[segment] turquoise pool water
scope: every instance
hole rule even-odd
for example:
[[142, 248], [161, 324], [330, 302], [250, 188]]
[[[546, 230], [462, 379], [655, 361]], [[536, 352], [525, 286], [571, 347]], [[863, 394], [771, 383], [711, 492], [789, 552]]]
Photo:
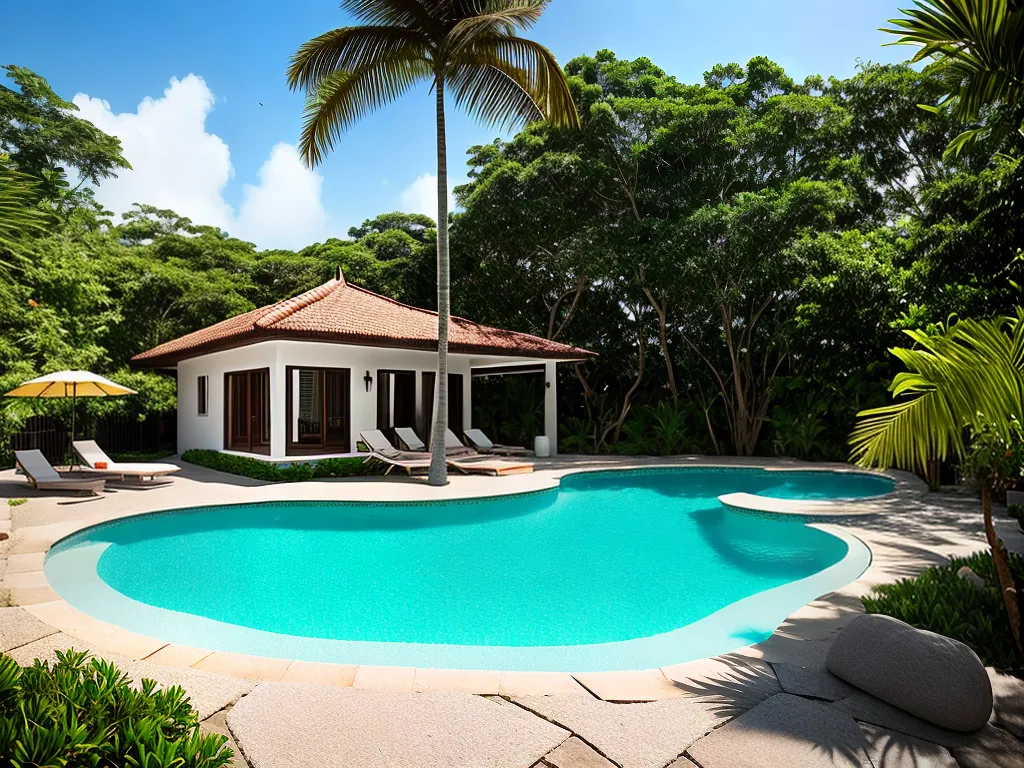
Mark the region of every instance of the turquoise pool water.
[[54, 545], [45, 566], [51, 584], [69, 603], [101, 619], [168, 640], [209, 648], [307, 659], [428, 666], [583, 670], [651, 666], [652, 655], [676, 654], [656, 664], [684, 661], [677, 654], [709, 655], [762, 639], [798, 605], [855, 578], [867, 565], [862, 547], [797, 521], [733, 514], [716, 501], [719, 494], [741, 491], [785, 498], [858, 498], [892, 491], [888, 479], [849, 473], [679, 469], [658, 471], [586, 473], [563, 478], [560, 489], [484, 500], [414, 504], [276, 503], [201, 508], [127, 518], [80, 532]]

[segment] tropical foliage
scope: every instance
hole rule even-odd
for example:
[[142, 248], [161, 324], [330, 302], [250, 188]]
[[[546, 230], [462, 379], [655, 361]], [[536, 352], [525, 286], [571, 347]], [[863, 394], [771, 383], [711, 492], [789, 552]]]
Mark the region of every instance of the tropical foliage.
[[283, 467], [271, 462], [249, 457], [223, 453], [219, 451], [194, 449], [185, 451], [182, 455], [182, 460], [196, 465], [231, 474], [269, 482], [300, 482], [313, 479], [365, 476], [382, 473], [383, 469], [379, 465], [357, 457], [342, 457], [319, 460], [315, 462], [292, 462]]
[[948, 149], [954, 155], [981, 136], [1016, 128], [1024, 136], [1024, 5], [1018, 0], [915, 0], [916, 8], [904, 11], [905, 17], [890, 20], [894, 27], [884, 31], [900, 36], [898, 43], [921, 46], [914, 62], [931, 58], [937, 61], [949, 90], [938, 107], [949, 106], [955, 118], [964, 123], [982, 123], [957, 136]]
[[[1012, 672], [1021, 668], [1015, 652], [1012, 632], [1001, 599], [991, 556], [979, 553], [967, 558], [952, 558], [948, 564], [929, 568], [914, 578], [875, 587], [870, 595], [862, 598], [866, 612], [891, 615], [916, 627], [959, 640], [973, 649], [987, 666], [992, 666], [1004, 672]], [[1010, 565], [1016, 578], [1024, 584], [1024, 559], [1017, 555], [1011, 555]], [[965, 566], [983, 579], [984, 586], [979, 588], [958, 573]]]
[[138, 687], [112, 664], [75, 651], [57, 652], [57, 662], [37, 661], [30, 667], [22, 670], [13, 659], [0, 653], [0, 763], [17, 768], [60, 766], [67, 768], [90, 768], [94, 766], [138, 766], [142, 768], [218, 768], [232, 764], [233, 753], [225, 736], [201, 733], [198, 717], [181, 687], [158, 690], [155, 682], [143, 679]]
[[541, 118], [554, 128], [577, 127], [580, 121], [565, 78], [553, 55], [545, 47], [518, 35], [535, 25], [550, 0], [422, 0], [342, 0], [341, 6], [364, 24], [330, 31], [303, 44], [293, 58], [288, 74], [290, 87], [307, 92], [306, 114], [299, 146], [308, 165], [316, 166], [339, 138], [365, 115], [395, 100], [418, 84], [429, 83], [436, 100], [438, 205], [437, 271], [438, 361], [429, 480], [433, 486], [446, 483], [445, 441], [448, 407], [448, 374], [447, 359], [450, 307], [447, 152], [445, 126], [445, 99], [449, 91], [456, 104], [484, 123], [506, 128]]
[[1024, 586], [1012, 573], [1005, 545], [997, 534], [992, 517], [992, 493], [1004, 491], [1020, 477], [1022, 464], [1024, 388], [1024, 308], [1014, 316], [984, 321], [962, 320], [926, 331], [908, 331], [916, 346], [891, 350], [908, 369], [897, 374], [891, 386], [895, 403], [862, 412], [851, 438], [854, 459], [866, 466], [924, 469], [930, 459], [956, 453], [980, 487], [983, 518], [998, 584], [1020, 665], [1024, 667], [1024, 628], [1017, 596]]

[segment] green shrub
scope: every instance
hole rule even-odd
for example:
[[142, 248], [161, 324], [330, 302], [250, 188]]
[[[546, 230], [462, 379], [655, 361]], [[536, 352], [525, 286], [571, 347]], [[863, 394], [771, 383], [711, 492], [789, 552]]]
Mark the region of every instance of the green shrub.
[[[915, 578], [876, 587], [870, 595], [861, 599], [867, 612], [888, 615], [920, 628], [962, 641], [974, 650], [985, 664], [1003, 671], [1014, 671], [1016, 666], [1011, 628], [998, 589], [991, 554], [978, 553], [967, 558], [952, 558], [949, 564], [929, 568]], [[985, 580], [987, 587], [980, 589], [956, 574], [965, 564]], [[1010, 564], [1018, 584], [1024, 583], [1024, 558], [1011, 553]]]
[[315, 463], [295, 462], [282, 468], [271, 462], [209, 450], [192, 449], [182, 454], [182, 459], [187, 462], [222, 472], [270, 482], [300, 482], [317, 478], [348, 477], [381, 474], [381, 466], [375, 462], [364, 462], [363, 457], [341, 457], [321, 460]]
[[22, 505], [28, 502], [26, 498], [10, 498], [7, 503], [10, 507], [14, 507]]
[[111, 454], [111, 459], [116, 462], [139, 462], [144, 463], [153, 462], [157, 462], [170, 457], [176, 452], [170, 448], [163, 448], [154, 451], [146, 452], [124, 452]]
[[229, 764], [233, 755], [224, 736], [200, 733], [198, 716], [179, 686], [158, 692], [155, 682], [143, 679], [140, 690], [131, 686], [130, 679], [111, 664], [97, 659], [88, 660], [84, 652], [57, 653], [58, 660], [53, 665], [37, 660], [33, 666], [22, 670], [12, 658], [0, 654], [0, 765], [27, 768], [62, 766], [69, 768], [109, 766], [136, 766], [140, 768], [218, 768]]

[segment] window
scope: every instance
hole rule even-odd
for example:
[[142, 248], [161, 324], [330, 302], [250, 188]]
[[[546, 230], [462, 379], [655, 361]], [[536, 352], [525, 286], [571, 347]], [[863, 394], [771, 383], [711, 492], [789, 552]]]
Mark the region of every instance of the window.
[[208, 416], [208, 376], [203, 375], [198, 377], [198, 407], [197, 412], [199, 416]]

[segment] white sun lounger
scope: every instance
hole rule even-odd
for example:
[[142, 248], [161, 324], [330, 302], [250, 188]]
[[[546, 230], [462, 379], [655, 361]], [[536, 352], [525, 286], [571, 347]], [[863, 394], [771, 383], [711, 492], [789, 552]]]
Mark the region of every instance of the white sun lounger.
[[[406, 427], [396, 427], [395, 432], [400, 441], [412, 452], [429, 452], [429, 448], [417, 434], [414, 429]], [[453, 456], [476, 453], [473, 449], [461, 443], [450, 429], [446, 433], [446, 455]]]
[[360, 440], [366, 445], [370, 452], [368, 458], [376, 459], [390, 466], [384, 474], [388, 474], [396, 467], [403, 469], [410, 475], [417, 469], [428, 469], [430, 464], [430, 453], [401, 451], [395, 448], [380, 430], [368, 430], [360, 433]]
[[520, 456], [529, 456], [533, 453], [524, 447], [496, 444], [491, 441], [482, 430], [474, 428], [463, 431], [467, 439], [478, 452], [486, 454]]
[[110, 459], [94, 440], [80, 440], [72, 442], [75, 451], [85, 463], [84, 471], [101, 473], [119, 477], [122, 481], [129, 477], [141, 480], [152, 479], [180, 471], [180, 467], [167, 463], [126, 463], [116, 462]]
[[49, 463], [43, 454], [38, 450], [14, 451], [16, 462], [28, 480], [29, 485], [38, 490], [69, 490], [86, 491], [97, 494], [104, 489], [105, 478], [99, 477], [86, 478], [82, 477], [62, 477]]

